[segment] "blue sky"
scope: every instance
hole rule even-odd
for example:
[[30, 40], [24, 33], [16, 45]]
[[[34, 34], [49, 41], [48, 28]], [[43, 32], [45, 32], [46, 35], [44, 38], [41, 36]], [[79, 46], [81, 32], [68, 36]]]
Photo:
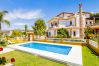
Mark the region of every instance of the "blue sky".
[[53, 17], [62, 12], [77, 12], [78, 10], [78, 5], [81, 1], [82, 2], [84, 11], [91, 12], [99, 12], [99, 0], [0, 0], [0, 8], [1, 12], [3, 10], [7, 10], [9, 12], [4, 18], [9, 20], [11, 22], [11, 26], [9, 27], [4, 24], [2, 25], [3, 29], [4, 30], [19, 29], [24, 29], [23, 25], [26, 24], [30, 27], [28, 28], [31, 29], [31, 27], [38, 18], [41, 18], [45, 20], [46, 22]]

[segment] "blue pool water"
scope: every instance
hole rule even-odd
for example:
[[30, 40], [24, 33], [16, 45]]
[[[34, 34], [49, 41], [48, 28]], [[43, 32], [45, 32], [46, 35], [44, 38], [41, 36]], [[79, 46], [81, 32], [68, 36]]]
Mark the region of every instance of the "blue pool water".
[[20, 46], [30, 48], [41, 50], [52, 52], [65, 55], [69, 55], [68, 54], [70, 51], [72, 47], [68, 46], [55, 45], [53, 44], [54, 45], [50, 44], [45, 43], [47, 44], [43, 43], [31, 42], [32, 43], [28, 43], [20, 45]]

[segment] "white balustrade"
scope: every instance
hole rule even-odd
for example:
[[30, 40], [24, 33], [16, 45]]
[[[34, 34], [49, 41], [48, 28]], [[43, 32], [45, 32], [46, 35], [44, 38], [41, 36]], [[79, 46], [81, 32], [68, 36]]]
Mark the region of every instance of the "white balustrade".
[[98, 48], [98, 42], [92, 41], [94, 40], [89, 40], [89, 44], [95, 47], [96, 48]]

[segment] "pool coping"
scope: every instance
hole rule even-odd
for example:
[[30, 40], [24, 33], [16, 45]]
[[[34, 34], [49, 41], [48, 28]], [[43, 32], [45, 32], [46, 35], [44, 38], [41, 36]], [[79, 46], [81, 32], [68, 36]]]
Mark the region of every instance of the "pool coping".
[[[8, 47], [18, 50], [24, 51], [29, 53], [33, 54], [44, 57], [54, 60], [64, 63], [75, 66], [82, 66], [82, 47], [80, 46], [75, 45], [63, 44], [50, 43], [44, 42], [30, 41], [31, 42], [27, 42], [13, 45], [9, 45]], [[69, 53], [70, 54], [66, 55], [55, 53], [42, 50], [41, 50], [30, 48], [19, 46], [20, 45], [28, 43], [31, 43], [32, 42], [42, 43], [47, 44], [45, 43], [50, 44], [54, 45], [53, 44], [55, 45], [66, 46], [71, 46], [72, 48]]]

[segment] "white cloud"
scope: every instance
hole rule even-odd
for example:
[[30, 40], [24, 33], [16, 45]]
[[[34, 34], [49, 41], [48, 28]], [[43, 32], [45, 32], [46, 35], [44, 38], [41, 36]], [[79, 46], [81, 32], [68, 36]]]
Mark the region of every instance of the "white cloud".
[[[28, 25], [29, 29], [33, 29], [31, 27], [34, 23], [36, 19], [40, 18], [44, 18], [45, 16], [42, 12], [42, 10], [37, 9], [39, 10], [33, 10], [19, 9], [15, 9], [11, 11], [9, 11], [9, 13], [5, 15], [4, 19], [6, 19], [10, 21], [11, 25], [9, 29], [24, 29], [24, 26], [25, 24]], [[7, 28], [8, 30], [8, 27], [4, 26], [6, 30]]]
[[27, 24], [25, 23], [14, 23], [13, 25], [17, 26], [21, 26]]
[[20, 9], [17, 9], [13, 10], [13, 11], [8, 13], [4, 18], [11, 21], [11, 20], [22, 19], [34, 19], [42, 17], [43, 15], [41, 10], [28, 10]]

